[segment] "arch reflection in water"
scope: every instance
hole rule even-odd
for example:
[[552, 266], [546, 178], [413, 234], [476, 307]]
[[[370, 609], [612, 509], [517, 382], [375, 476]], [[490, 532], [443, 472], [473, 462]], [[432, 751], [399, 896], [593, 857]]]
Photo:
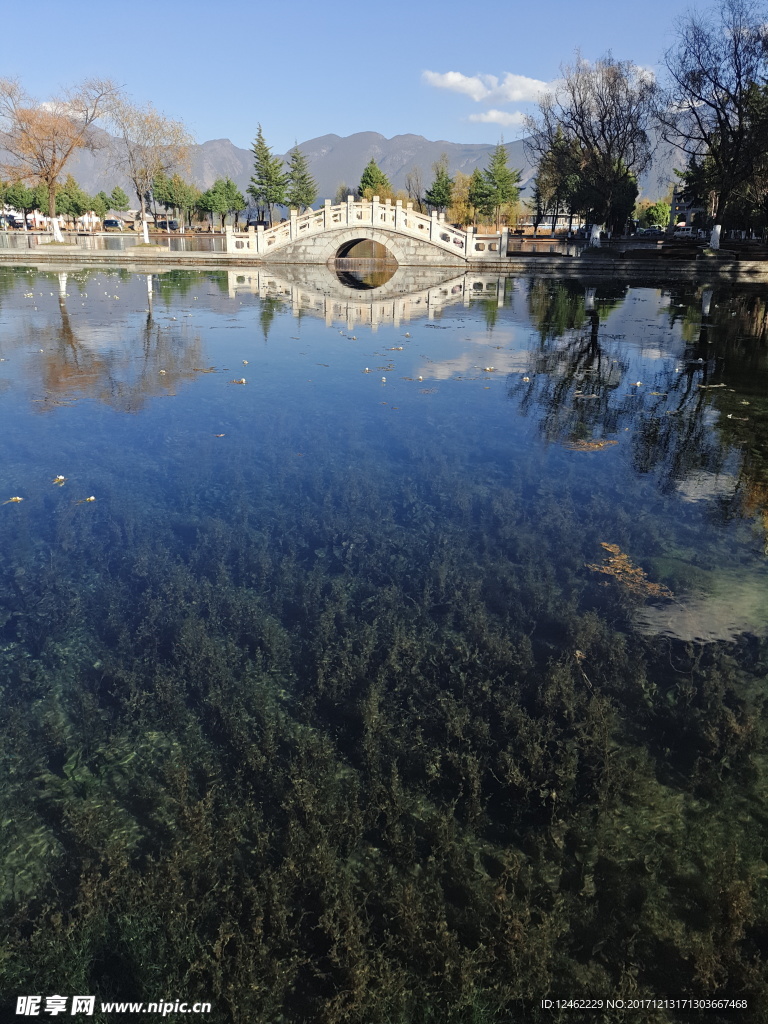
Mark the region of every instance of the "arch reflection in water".
[[341, 283], [356, 290], [371, 290], [382, 286], [390, 280], [398, 268], [397, 262], [383, 244], [370, 239], [357, 239], [340, 246], [333, 264], [333, 268]]

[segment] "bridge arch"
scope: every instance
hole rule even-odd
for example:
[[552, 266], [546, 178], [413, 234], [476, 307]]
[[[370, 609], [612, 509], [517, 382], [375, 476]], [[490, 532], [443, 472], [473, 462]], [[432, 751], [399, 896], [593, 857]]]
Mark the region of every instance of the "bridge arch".
[[327, 263], [344, 256], [352, 247], [361, 241], [374, 241], [386, 250], [387, 258], [393, 259], [400, 265], [410, 263], [406, 244], [407, 240], [393, 231], [389, 231], [366, 225], [361, 225], [328, 231], [313, 238], [311, 247], [317, 262]]
[[371, 239], [360, 238], [350, 242], [343, 243], [336, 252], [335, 259], [393, 260], [393, 259], [386, 245]]

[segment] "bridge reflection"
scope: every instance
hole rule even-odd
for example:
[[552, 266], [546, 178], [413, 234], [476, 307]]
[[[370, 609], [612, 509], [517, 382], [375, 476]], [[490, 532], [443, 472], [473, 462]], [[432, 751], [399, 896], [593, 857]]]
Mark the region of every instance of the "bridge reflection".
[[280, 265], [279, 272], [272, 268], [239, 269], [227, 272], [229, 297], [251, 293], [262, 298], [278, 298], [291, 306], [294, 314], [311, 314], [325, 320], [326, 324], [343, 323], [350, 329], [358, 325], [368, 325], [375, 329], [380, 324], [398, 324], [417, 318], [433, 318], [448, 306], [459, 305], [468, 306], [474, 298], [495, 299], [499, 306], [503, 305], [506, 275], [489, 273], [464, 273], [448, 276], [439, 268], [395, 267], [388, 263], [379, 283], [373, 273], [367, 284], [349, 283], [346, 268], [337, 274], [333, 266]]

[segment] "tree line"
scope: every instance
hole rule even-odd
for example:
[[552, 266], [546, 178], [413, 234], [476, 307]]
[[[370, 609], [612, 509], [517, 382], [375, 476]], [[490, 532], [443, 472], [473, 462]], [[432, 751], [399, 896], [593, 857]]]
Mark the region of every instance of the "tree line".
[[[5, 152], [0, 167], [0, 200], [27, 215], [39, 209], [57, 225], [60, 215], [73, 221], [90, 211], [102, 219], [108, 211], [124, 212], [130, 203], [122, 188], [89, 196], [70, 175], [63, 177], [67, 163], [78, 150], [110, 149], [113, 164], [129, 178], [137, 201], [139, 221], [146, 222], [149, 207], [160, 205], [191, 222], [192, 215], [220, 216], [222, 225], [227, 214], [239, 214], [248, 203], [231, 178], [221, 178], [203, 192], [182, 178], [179, 170], [186, 165], [193, 139], [184, 124], [157, 111], [152, 104], [135, 104], [109, 80], [89, 79], [42, 103], [28, 94], [17, 79], [0, 79], [0, 146]], [[317, 187], [309, 173], [305, 156], [295, 146], [286, 171], [280, 160], [272, 157], [260, 129], [254, 147], [254, 174], [247, 191], [261, 212], [271, 213], [276, 204], [290, 204], [304, 209], [317, 199]]]
[[768, 221], [768, 9], [756, 0], [720, 0], [719, 6], [703, 14], [690, 12], [675, 24], [675, 43], [664, 53], [662, 80], [630, 61], [617, 61], [610, 53], [592, 64], [577, 54], [574, 63], [563, 65], [557, 87], [540, 101], [537, 112], [526, 118], [526, 147], [537, 168], [531, 201], [537, 216], [578, 215], [610, 229], [622, 229], [633, 210], [638, 194], [637, 176], [648, 168], [657, 140], [685, 155], [685, 169], [676, 172], [678, 197], [701, 210], [700, 223], [730, 226], [765, 226]]
[[[508, 216], [519, 200], [521, 171], [507, 166], [508, 156], [502, 140], [496, 146], [485, 169], [476, 168], [470, 176], [458, 172], [454, 176], [450, 176], [448, 158], [444, 153], [433, 166], [433, 180], [429, 187], [423, 188], [420, 168], [415, 167], [407, 175], [405, 193], [394, 192], [388, 179], [372, 157], [364, 170], [356, 193], [360, 198], [369, 199], [375, 194], [382, 198], [410, 200], [422, 213], [425, 207], [450, 215], [451, 220], [463, 224], [476, 223], [478, 217], [493, 218], [498, 229], [503, 217]], [[341, 184], [335, 198], [338, 203], [345, 198], [347, 185]]]
[[[245, 197], [230, 178], [219, 179], [208, 189], [202, 192], [178, 173], [168, 174], [172, 164], [183, 158], [181, 143], [157, 145], [155, 154], [147, 143], [139, 147], [125, 146], [125, 166], [132, 181], [139, 204], [139, 219], [145, 220], [150, 209], [156, 220], [158, 206], [191, 226], [193, 217], [220, 216], [222, 228], [227, 215], [237, 217], [250, 204], [254, 205], [258, 221], [271, 224], [275, 207], [291, 207], [305, 212], [318, 198], [318, 187], [309, 170], [307, 158], [297, 145], [291, 150], [287, 166], [271, 152], [260, 125], [253, 145], [254, 171]], [[471, 176], [460, 174], [450, 177], [445, 153], [433, 167], [434, 179], [430, 187], [423, 189], [418, 168], [409, 174], [409, 188], [404, 192], [395, 191], [386, 175], [371, 158], [356, 189], [340, 183], [335, 200], [342, 203], [350, 193], [369, 200], [374, 196], [413, 202], [422, 213], [425, 207], [454, 214], [463, 223], [476, 222], [478, 216], [495, 218], [498, 226], [503, 216], [518, 202], [520, 171], [507, 167], [507, 153], [501, 141], [493, 152], [486, 170], [475, 169]], [[88, 194], [70, 174], [64, 182], [54, 184], [53, 215], [73, 224], [88, 212], [103, 220], [110, 211], [121, 213], [129, 210], [130, 200], [118, 185], [109, 193]], [[0, 201], [28, 216], [36, 211], [51, 213], [49, 186], [42, 180], [31, 186], [18, 178], [14, 181], [0, 181]]]
[[[150, 208], [156, 221], [159, 206], [191, 226], [193, 218], [220, 215], [222, 228], [227, 214], [238, 215], [245, 205], [245, 200], [234, 182], [229, 179], [219, 179], [205, 192], [186, 182], [178, 173], [168, 177], [162, 172], [157, 175], [143, 194], [145, 214]], [[124, 190], [117, 185], [109, 194], [101, 190], [94, 195], [88, 194], [70, 174], [63, 183], [56, 186], [54, 197], [54, 215], [74, 227], [79, 219], [90, 213], [103, 222], [110, 212], [121, 214], [129, 210], [130, 200]], [[0, 203], [19, 211], [26, 220], [37, 212], [50, 214], [48, 190], [42, 183], [31, 187], [20, 181], [12, 182], [0, 182]]]
[[[342, 181], [337, 188], [334, 200], [338, 203], [344, 202], [350, 193], [370, 201], [375, 195], [382, 199], [413, 201], [421, 211], [425, 205], [443, 213], [462, 200], [463, 224], [476, 219], [478, 215], [495, 218], [498, 226], [504, 212], [518, 202], [520, 171], [507, 166], [507, 152], [501, 141], [495, 149], [485, 170], [476, 169], [471, 176], [461, 175], [449, 176], [447, 156], [443, 155], [433, 168], [434, 180], [429, 188], [423, 190], [420, 170], [416, 167], [408, 174], [406, 192], [395, 191], [389, 179], [372, 157], [366, 166], [355, 190]], [[254, 159], [254, 173], [247, 191], [257, 208], [260, 219], [271, 222], [274, 206], [286, 206], [303, 212], [317, 200], [318, 192], [317, 185], [309, 170], [306, 157], [297, 146], [290, 151], [287, 169], [279, 158], [272, 155], [260, 125], [252, 148]]]
[[[536, 220], [564, 215], [621, 231], [637, 205], [639, 175], [648, 168], [657, 139], [684, 154], [686, 166], [678, 173], [678, 196], [701, 210], [701, 220], [730, 227], [768, 225], [768, 8], [763, 0], [719, 0], [719, 6], [704, 14], [688, 13], [675, 27], [675, 43], [664, 53], [664, 80], [628, 60], [618, 61], [610, 53], [592, 63], [577, 54], [573, 63], [563, 65], [558, 83], [526, 119], [528, 155], [536, 167], [531, 203]], [[255, 168], [245, 198], [230, 179], [221, 179], [203, 193], [180, 177], [192, 140], [184, 125], [157, 112], [152, 105], [134, 105], [110, 81], [88, 80], [44, 104], [30, 98], [15, 79], [0, 79], [0, 143], [8, 156], [0, 166], [5, 202], [20, 208], [72, 215], [83, 203], [83, 194], [69, 176], [63, 180], [67, 161], [79, 149], [110, 145], [119, 164], [131, 182], [143, 222], [148, 204], [159, 203], [189, 219], [193, 213], [224, 217], [253, 203], [259, 221], [271, 223], [275, 207], [310, 208], [319, 194], [306, 157], [295, 144], [286, 165], [270, 151], [260, 124], [252, 149]], [[507, 167], [507, 152], [500, 141], [484, 170], [451, 176], [445, 156], [433, 166], [434, 180], [425, 188], [419, 167], [408, 172], [405, 191], [398, 194], [372, 158], [355, 190], [359, 197], [402, 198], [446, 214], [460, 225], [492, 217], [497, 228], [518, 202], [520, 171]], [[663, 204], [645, 213], [647, 223], [662, 223]], [[91, 197], [90, 207], [96, 214], [112, 196]], [[334, 198], [342, 201], [352, 189], [341, 183]]]
[[[677, 197], [697, 209], [700, 227], [717, 223], [727, 227], [768, 227], [768, 6], [761, 0], [722, 0], [706, 13], [690, 12], [676, 22], [674, 43], [665, 51], [661, 79], [629, 60], [618, 60], [610, 53], [592, 63], [577, 53], [574, 62], [562, 65], [557, 86], [540, 100], [537, 111], [526, 117], [526, 151], [536, 169], [530, 202], [535, 224], [551, 215], [553, 226], [561, 214], [621, 232], [634, 214], [649, 226], [667, 226], [671, 210], [668, 200], [638, 202], [638, 177], [648, 168], [657, 145], [665, 145], [685, 155], [684, 169], [675, 171]], [[450, 176], [447, 156], [433, 166], [434, 178], [428, 189], [423, 186], [421, 169], [414, 167], [406, 177], [406, 191], [398, 193], [372, 158], [355, 191], [360, 198], [407, 198], [422, 211], [425, 207], [445, 212], [455, 224], [477, 223], [478, 217], [494, 219], [497, 229], [518, 203], [520, 172], [507, 166], [507, 153], [500, 141], [486, 169]], [[341, 182], [334, 198], [338, 203], [354, 190]]]
[[[236, 216], [250, 203], [256, 208], [256, 220], [271, 224], [276, 206], [305, 210], [318, 199], [318, 188], [305, 155], [296, 144], [289, 154], [287, 166], [270, 151], [260, 124], [252, 147], [254, 168], [245, 198], [230, 178], [218, 179], [208, 190], [200, 191], [178, 173], [187, 161], [192, 138], [182, 122], [166, 117], [150, 104], [136, 105], [108, 80], [87, 80], [43, 104], [28, 95], [16, 79], [0, 79], [0, 142], [8, 155], [0, 168], [0, 199], [26, 216], [36, 210], [73, 221], [91, 211], [102, 220], [110, 210], [120, 213], [128, 209], [129, 198], [121, 188], [89, 196], [70, 175], [64, 176], [67, 161], [79, 150], [109, 146], [115, 167], [119, 167], [131, 182], [138, 206], [138, 221], [147, 222], [147, 211], [160, 205], [191, 225], [192, 216], [221, 216], [222, 227], [227, 214]], [[507, 152], [499, 142], [485, 170], [476, 169], [471, 176], [449, 174], [445, 155], [434, 167], [435, 176], [430, 188], [423, 189], [419, 168], [409, 173], [406, 193], [395, 193], [389, 180], [372, 158], [364, 170], [356, 194], [361, 198], [401, 198], [413, 201], [421, 212], [425, 206], [451, 214], [466, 224], [479, 216], [500, 218], [518, 201], [520, 172], [507, 167]], [[336, 195], [341, 202], [351, 190], [341, 182]]]

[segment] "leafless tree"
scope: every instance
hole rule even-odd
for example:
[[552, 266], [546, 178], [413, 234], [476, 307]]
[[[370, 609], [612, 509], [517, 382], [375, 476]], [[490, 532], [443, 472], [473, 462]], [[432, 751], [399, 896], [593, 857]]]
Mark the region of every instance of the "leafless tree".
[[354, 194], [354, 188], [348, 186], [346, 182], [342, 181], [338, 185], [335, 192], [333, 201], [334, 205], [346, 203], [348, 195]]
[[678, 23], [679, 44], [666, 52], [665, 61], [669, 81], [659, 105], [658, 120], [662, 137], [701, 165], [706, 161], [708, 181], [716, 194], [715, 219], [719, 220], [734, 193], [752, 174], [756, 162], [766, 147], [759, 141], [766, 122], [764, 88], [768, 42], [768, 11], [753, 0], [722, 0], [718, 9], [704, 13], [692, 12]]
[[626, 187], [628, 174], [639, 174], [648, 166], [652, 153], [649, 130], [655, 105], [656, 85], [652, 75], [631, 62], [615, 60], [610, 53], [592, 64], [577, 53], [574, 64], [561, 66], [561, 76], [554, 91], [540, 99], [538, 114], [526, 116], [529, 154], [538, 162], [559, 147], [573, 155], [571, 173], [578, 173], [593, 194], [592, 205], [597, 218], [607, 216], [622, 189]]
[[132, 183], [139, 203], [141, 222], [146, 224], [146, 197], [151, 191], [155, 178], [162, 174], [167, 175], [186, 161], [193, 138], [183, 123], [169, 118], [157, 111], [151, 103], [142, 106], [132, 103], [122, 97], [112, 104], [110, 112], [110, 125], [114, 138], [114, 162], [124, 169]]
[[405, 181], [408, 197], [417, 207], [419, 212], [423, 212], [422, 198], [424, 193], [423, 173], [421, 167], [414, 165], [407, 173]]
[[41, 103], [28, 95], [17, 79], [0, 79], [0, 143], [10, 158], [0, 165], [0, 173], [12, 180], [44, 185], [48, 193], [49, 216], [55, 217], [56, 186], [68, 160], [78, 148], [96, 149], [100, 139], [94, 125], [117, 95], [117, 88], [109, 80], [89, 79], [71, 88], [62, 95]]

